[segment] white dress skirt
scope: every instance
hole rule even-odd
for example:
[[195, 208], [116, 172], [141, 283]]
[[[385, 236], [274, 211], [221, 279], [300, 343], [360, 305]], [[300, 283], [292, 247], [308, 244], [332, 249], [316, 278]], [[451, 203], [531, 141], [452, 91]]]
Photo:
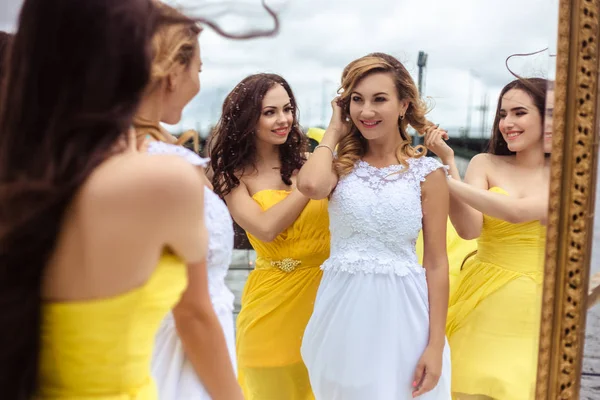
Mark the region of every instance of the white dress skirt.
[[[224, 333], [234, 371], [236, 368], [233, 306], [234, 308], [234, 296], [225, 283], [225, 278], [232, 260], [233, 244], [233, 222], [225, 203], [213, 192], [206, 187], [204, 200], [205, 222], [209, 236], [207, 260], [207, 268], [210, 298]], [[207, 400], [211, 399], [197, 375], [192, 365], [186, 357], [181, 341], [177, 333], [173, 317], [170, 312], [162, 322], [156, 335], [153, 359], [151, 367], [153, 376], [157, 386], [159, 400]], [[208, 160], [201, 158], [191, 151], [182, 147], [160, 142], [151, 142], [147, 153], [154, 154], [178, 154], [195, 165], [205, 166]]]
[[[428, 343], [429, 329], [429, 312], [428, 287], [424, 268], [419, 264], [415, 249], [416, 240], [422, 225], [421, 186], [427, 175], [443, 165], [431, 158], [409, 159], [409, 169], [396, 165], [385, 168], [376, 168], [360, 160], [351, 173], [340, 180], [329, 202], [331, 241], [331, 256], [322, 266], [324, 273], [318, 292], [313, 313], [305, 332], [301, 352], [308, 370], [313, 391], [317, 400], [396, 400], [412, 399], [415, 369]], [[442, 357], [442, 374], [435, 389], [418, 398], [428, 400], [451, 399], [450, 351], [446, 342]]]

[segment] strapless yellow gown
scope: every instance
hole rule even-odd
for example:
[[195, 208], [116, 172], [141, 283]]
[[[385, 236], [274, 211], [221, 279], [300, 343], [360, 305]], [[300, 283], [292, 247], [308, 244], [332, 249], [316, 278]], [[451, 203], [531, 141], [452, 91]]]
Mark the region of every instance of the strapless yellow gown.
[[105, 299], [44, 304], [42, 310], [41, 351], [40, 358], [39, 389], [36, 399], [45, 400], [157, 400], [157, 393], [149, 371], [155, 335], [160, 323], [170, 309], [176, 304], [187, 285], [187, 273], [184, 262], [172, 255], [164, 254], [152, 275], [142, 286], [120, 295]]
[[[456, 282], [459, 276], [461, 268], [466, 258], [474, 252], [477, 248], [477, 240], [465, 240], [460, 237], [456, 231], [449, 218], [447, 219], [447, 233], [446, 237], [447, 241], [447, 250], [449, 265], [449, 291], [451, 296], [456, 286]], [[416, 245], [416, 251], [419, 262], [422, 266], [423, 260], [423, 253], [424, 249], [423, 236], [423, 232], [420, 230]]]
[[[483, 228], [478, 243], [477, 255], [468, 259], [460, 275], [455, 291], [450, 300], [447, 324], [447, 332], [452, 358], [452, 392], [484, 395], [494, 399], [511, 400], [534, 399], [536, 376], [541, 303], [541, 286], [543, 274], [546, 229], [537, 221], [513, 224], [484, 215]], [[494, 192], [508, 194], [500, 188], [490, 188]]]
[[[315, 201], [311, 200], [295, 222], [272, 242], [262, 242], [248, 233], [250, 242], [257, 253], [256, 267], [249, 275], [241, 300], [241, 311], [237, 319], [237, 351], [239, 380], [247, 400], [300, 400], [313, 399], [307, 371], [300, 354], [300, 349], [305, 328], [312, 313], [314, 302], [322, 274], [320, 266], [329, 256], [330, 240], [329, 231], [328, 200]], [[286, 198], [289, 192], [280, 190], [265, 190], [254, 194], [254, 199], [264, 211]]]

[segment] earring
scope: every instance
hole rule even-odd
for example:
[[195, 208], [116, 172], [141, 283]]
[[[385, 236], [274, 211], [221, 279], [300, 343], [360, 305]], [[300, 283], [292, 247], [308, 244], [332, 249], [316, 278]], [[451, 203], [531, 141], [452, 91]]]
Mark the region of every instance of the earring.
[[400, 115], [399, 119], [402, 120], [404, 119], [404, 115]]

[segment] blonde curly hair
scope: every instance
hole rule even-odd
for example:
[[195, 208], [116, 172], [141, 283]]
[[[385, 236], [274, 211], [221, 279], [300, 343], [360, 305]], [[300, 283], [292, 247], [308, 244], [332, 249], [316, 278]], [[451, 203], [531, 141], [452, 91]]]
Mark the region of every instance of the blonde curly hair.
[[[411, 138], [407, 131], [407, 125], [412, 126], [420, 135], [424, 134], [427, 129], [436, 126], [424, 117], [428, 110], [425, 102], [421, 100], [418, 90], [411, 76], [404, 66], [394, 57], [384, 53], [372, 53], [350, 63], [343, 71], [339, 103], [345, 115], [349, 115], [351, 95], [358, 83], [368, 76], [375, 73], [390, 73], [395, 82], [399, 100], [408, 100], [409, 104], [404, 117], [398, 119], [398, 130], [403, 141], [396, 150], [396, 157], [401, 164], [408, 168], [407, 159], [423, 157], [426, 153], [426, 148], [421, 145], [413, 147]], [[348, 174], [353, 170], [357, 161], [365, 154], [368, 144], [366, 139], [361, 134], [357, 127], [351, 122], [351, 132], [341, 140], [338, 146], [338, 156], [334, 163], [334, 167], [340, 177]]]
[[[175, 22], [163, 24], [157, 30], [152, 39], [152, 58], [150, 78], [145, 90], [146, 94], [154, 91], [177, 65], [189, 66], [195, 54], [199, 34], [203, 31], [200, 26], [175, 8], [156, 0], [152, 2], [163, 16], [172, 18]], [[138, 136], [150, 135], [155, 139], [161, 141], [170, 141], [170, 134], [166, 133], [160, 126], [155, 123], [136, 116], [133, 123]], [[187, 130], [175, 141], [179, 146], [192, 138], [194, 150], [198, 152], [199, 140], [197, 131]]]

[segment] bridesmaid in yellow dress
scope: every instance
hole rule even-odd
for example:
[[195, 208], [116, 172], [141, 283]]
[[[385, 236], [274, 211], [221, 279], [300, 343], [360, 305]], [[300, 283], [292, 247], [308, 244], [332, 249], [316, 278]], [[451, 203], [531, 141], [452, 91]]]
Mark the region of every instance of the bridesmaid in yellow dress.
[[465, 239], [477, 238], [477, 254], [466, 262], [449, 303], [447, 333], [452, 353], [453, 393], [456, 399], [496, 399], [509, 400], [534, 399], [536, 375], [545, 235], [545, 224], [548, 200], [549, 163], [543, 126], [547, 82], [544, 78], [516, 79], [502, 89], [498, 103], [489, 153], [475, 156], [470, 163], [465, 178], [465, 182], [461, 182], [454, 163], [452, 151], [438, 133], [426, 135], [425, 144], [450, 166], [453, 179], [449, 180], [451, 196], [450, 216], [458, 233]]
[[256, 74], [248, 77], [238, 84], [226, 98], [222, 115], [210, 144], [214, 191], [224, 197], [234, 220], [247, 232], [250, 241], [257, 254], [256, 267], [250, 274], [242, 295], [242, 308], [237, 320], [237, 352], [239, 380], [247, 400], [305, 400], [313, 397], [306, 369], [299, 353], [304, 331], [312, 310], [322, 273], [319, 267], [329, 255], [329, 236], [327, 200], [311, 201], [296, 189], [296, 173], [305, 161], [306, 139], [299, 128], [297, 120], [297, 105], [291, 89], [285, 79], [273, 74]]
[[157, 399], [149, 368], [155, 331], [168, 310], [179, 300], [190, 276], [207, 274], [195, 264], [206, 256], [206, 231], [204, 227], [202, 177], [194, 167], [175, 156], [147, 156], [136, 151], [135, 132], [126, 136], [150, 71], [150, 55], [147, 51], [154, 28], [162, 17], [149, 1], [25, 0], [7, 68], [9, 79], [3, 90], [3, 99], [10, 99], [0, 111], [0, 266], [1, 331], [0, 336], [0, 392], [3, 399], [19, 400], [32, 399]]

